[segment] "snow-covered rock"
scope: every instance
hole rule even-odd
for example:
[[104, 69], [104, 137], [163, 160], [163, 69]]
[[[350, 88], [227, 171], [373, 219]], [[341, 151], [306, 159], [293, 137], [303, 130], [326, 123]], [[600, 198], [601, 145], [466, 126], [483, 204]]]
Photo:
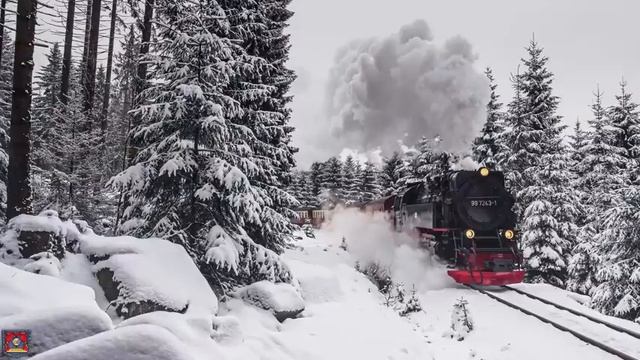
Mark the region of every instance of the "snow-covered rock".
[[105, 237], [93, 235], [81, 237], [79, 244], [80, 251], [89, 257], [94, 264], [93, 269], [104, 292], [107, 299], [114, 304], [119, 315], [126, 318], [153, 311], [196, 312], [211, 318], [217, 311], [217, 299], [207, 282], [183, 247], [161, 239], [140, 239], [126, 236], [118, 237]]
[[293, 318], [303, 311], [305, 307], [304, 302], [293, 286], [285, 283], [274, 283], [267, 281], [260, 281], [244, 287], [236, 291], [238, 296], [248, 303], [272, 312], [275, 317], [281, 322], [288, 318]]
[[21, 267], [33, 261], [28, 258], [34, 255], [47, 252], [54, 254], [57, 258], [61, 259], [64, 255], [67, 242], [76, 240], [80, 233], [75, 225], [70, 221], [63, 221], [59, 219], [55, 211], [47, 210], [36, 216], [23, 214], [13, 218], [8, 223], [7, 230], [0, 238], [0, 261], [4, 263]]
[[197, 358], [190, 348], [180, 341], [166, 329], [157, 326], [144, 324], [119, 328], [66, 344], [33, 357], [34, 360], [111, 360], [115, 359], [128, 360], [192, 360]]

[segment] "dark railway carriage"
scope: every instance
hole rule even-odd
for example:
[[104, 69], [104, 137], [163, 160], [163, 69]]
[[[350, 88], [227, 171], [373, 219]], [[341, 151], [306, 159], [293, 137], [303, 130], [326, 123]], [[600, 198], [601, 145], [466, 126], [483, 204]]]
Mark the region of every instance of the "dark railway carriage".
[[293, 223], [302, 226], [302, 225], [309, 224], [315, 228], [319, 228], [323, 222], [327, 219], [328, 215], [328, 210], [313, 208], [300, 208], [296, 210], [296, 217], [290, 220]]

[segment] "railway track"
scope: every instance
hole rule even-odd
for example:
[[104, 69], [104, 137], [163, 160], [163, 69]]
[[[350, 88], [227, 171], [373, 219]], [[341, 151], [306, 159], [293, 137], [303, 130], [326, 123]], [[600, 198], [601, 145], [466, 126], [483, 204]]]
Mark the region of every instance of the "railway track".
[[[494, 293], [472, 285], [466, 286], [481, 293], [505, 305], [522, 312], [554, 327], [562, 331], [567, 332], [579, 339], [602, 350], [625, 360], [640, 360], [640, 358], [629, 354], [624, 351], [613, 347], [597, 339], [590, 335], [586, 335], [559, 322], [526, 307], [524, 307], [513, 301], [500, 296]], [[601, 319], [591, 316], [552, 302], [548, 300], [515, 288], [508, 286], [503, 286], [502, 288], [538, 302], [586, 319], [593, 323], [605, 326], [624, 336], [629, 336], [640, 340], [640, 333], [617, 325]]]

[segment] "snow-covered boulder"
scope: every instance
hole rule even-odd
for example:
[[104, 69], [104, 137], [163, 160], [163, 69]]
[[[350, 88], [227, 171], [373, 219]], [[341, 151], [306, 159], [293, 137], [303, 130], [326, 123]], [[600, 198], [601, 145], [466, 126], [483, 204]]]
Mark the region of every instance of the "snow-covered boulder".
[[75, 225], [70, 221], [64, 221], [60, 220], [56, 212], [48, 209], [37, 216], [22, 214], [10, 220], [8, 224], [7, 229], [0, 237], [0, 262], [15, 266], [22, 268], [33, 261], [32, 256], [46, 253], [54, 255], [57, 259], [62, 259], [65, 254], [65, 248], [69, 242], [76, 241], [80, 233]]
[[237, 291], [237, 295], [247, 303], [272, 312], [276, 319], [281, 322], [288, 318], [294, 318], [306, 308], [304, 302], [293, 286], [285, 283], [274, 283], [267, 281], [260, 281], [244, 287]]
[[107, 299], [114, 305], [118, 315], [126, 318], [154, 311], [166, 311], [184, 313], [188, 311], [201, 313], [211, 317], [217, 312], [217, 299], [207, 282], [183, 247], [161, 239], [140, 239], [126, 236], [118, 237], [105, 237], [93, 235], [81, 237], [79, 244], [80, 251], [92, 261], [94, 271]]
[[96, 334], [113, 328], [110, 318], [96, 305], [94, 291], [88, 287], [67, 282], [54, 277], [34, 274], [0, 263], [0, 329], [30, 329], [32, 333], [31, 345], [33, 353], [38, 353], [78, 339]]
[[43, 353], [32, 358], [34, 360], [111, 360], [115, 359], [128, 360], [190, 360], [197, 359], [196, 355], [192, 353], [193, 350], [180, 341], [166, 329], [157, 326], [145, 324], [123, 327], [69, 343]]

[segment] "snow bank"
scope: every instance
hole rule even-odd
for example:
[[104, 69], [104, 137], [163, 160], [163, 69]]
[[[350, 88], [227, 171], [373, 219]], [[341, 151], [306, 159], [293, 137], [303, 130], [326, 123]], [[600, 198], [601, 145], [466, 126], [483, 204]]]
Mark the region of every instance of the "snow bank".
[[324, 302], [337, 301], [343, 297], [343, 292], [338, 279], [334, 272], [322, 266], [307, 263], [302, 261], [290, 260], [288, 264], [294, 273], [299, 284], [302, 295], [306, 302], [320, 303]]
[[191, 349], [181, 342], [167, 330], [153, 325], [134, 325], [120, 328], [66, 344], [41, 354], [32, 358], [36, 360], [110, 360], [114, 359], [139, 360], [192, 360], [198, 358]]
[[[183, 247], [161, 239], [140, 239], [126, 236], [118, 237], [104, 237], [95, 235], [80, 238], [80, 251], [96, 261], [92, 271], [99, 273], [102, 269], [112, 273], [113, 282], [117, 282], [118, 298], [115, 303], [122, 304], [138, 304], [150, 301], [167, 309], [178, 311], [186, 310], [191, 313], [199, 313], [209, 317], [213, 316], [217, 311], [217, 299], [207, 282]], [[103, 279], [101, 285], [105, 288]], [[128, 311], [123, 307], [124, 312]]]
[[323, 226], [325, 234], [320, 236], [326, 241], [337, 247], [341, 242], [343, 236], [346, 240], [348, 252], [364, 267], [374, 263], [388, 269], [394, 282], [403, 283], [410, 288], [413, 284], [420, 291], [445, 288], [450, 286], [454, 283], [446, 275], [446, 270], [431, 253], [418, 247], [417, 240], [406, 234], [395, 232], [386, 218], [384, 214], [367, 214], [355, 209], [341, 209], [334, 213], [330, 221]]

